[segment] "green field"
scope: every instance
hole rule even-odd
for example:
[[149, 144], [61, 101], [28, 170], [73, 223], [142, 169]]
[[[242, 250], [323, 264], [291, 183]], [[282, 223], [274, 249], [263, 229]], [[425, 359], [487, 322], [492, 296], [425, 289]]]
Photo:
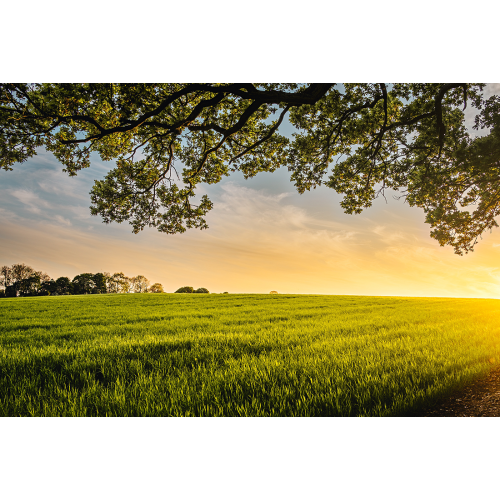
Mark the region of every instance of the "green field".
[[478, 377], [483, 376], [500, 363], [500, 300], [336, 296], [285, 295], [124, 294], [0, 299], [0, 416], [376, 416], [409, 415]]

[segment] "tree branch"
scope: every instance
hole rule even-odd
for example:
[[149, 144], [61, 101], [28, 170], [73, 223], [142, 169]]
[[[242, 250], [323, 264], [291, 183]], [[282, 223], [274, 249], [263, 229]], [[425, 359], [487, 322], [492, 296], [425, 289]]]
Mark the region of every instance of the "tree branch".
[[85, 115], [56, 116], [52, 115], [47, 117], [65, 120], [83, 121], [94, 125], [101, 133], [82, 139], [60, 141], [64, 144], [70, 144], [86, 142], [93, 139], [97, 139], [118, 132], [126, 132], [146, 123], [148, 119], [158, 115], [176, 100], [193, 92], [200, 91], [210, 92], [216, 94], [212, 99], [201, 101], [194, 109], [187, 118], [169, 126], [158, 122], [151, 123], [151, 125], [158, 126], [172, 131], [183, 128], [196, 119], [204, 108], [218, 104], [224, 98], [227, 93], [249, 100], [257, 101], [261, 104], [276, 104], [285, 103], [291, 106], [298, 106], [306, 104], [314, 104], [329, 91], [333, 84], [312, 84], [302, 92], [292, 93], [277, 91], [260, 91], [250, 84], [234, 84], [215, 87], [207, 84], [189, 84], [183, 89], [172, 94], [167, 98], [156, 108], [144, 114], [135, 120], [131, 121], [126, 125], [105, 129], [93, 118]]
[[467, 84], [463, 83], [450, 83], [442, 86], [435, 99], [435, 110], [437, 122], [439, 133], [439, 150], [438, 159], [441, 155], [442, 149], [444, 142], [445, 129], [442, 118], [442, 100], [448, 91], [454, 88], [463, 87], [465, 94], [465, 98], [466, 100]]
[[215, 146], [210, 149], [204, 153], [202, 160], [199, 165], [195, 172], [190, 176], [189, 175], [189, 180], [193, 179], [202, 169], [207, 159], [210, 154], [217, 151], [224, 143], [226, 139], [238, 131], [242, 129], [247, 122], [250, 117], [257, 111], [261, 104], [254, 101], [248, 106], [241, 116], [237, 123], [227, 130], [220, 142]]
[[275, 125], [271, 128], [268, 134], [258, 141], [250, 146], [248, 146], [245, 150], [229, 160], [230, 165], [234, 161], [238, 159], [242, 156], [254, 149], [267, 140], [271, 137], [281, 124], [285, 115], [288, 111], [292, 105], [288, 105], [281, 113], [279, 119]]

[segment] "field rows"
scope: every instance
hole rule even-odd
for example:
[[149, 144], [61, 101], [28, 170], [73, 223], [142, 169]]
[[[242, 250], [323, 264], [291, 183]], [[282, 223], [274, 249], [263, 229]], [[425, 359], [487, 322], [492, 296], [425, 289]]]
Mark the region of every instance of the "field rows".
[[444, 299], [287, 295], [124, 294], [0, 299], [0, 415], [133, 416], [371, 416], [408, 415], [425, 405], [489, 371], [500, 363], [500, 301], [480, 299]]

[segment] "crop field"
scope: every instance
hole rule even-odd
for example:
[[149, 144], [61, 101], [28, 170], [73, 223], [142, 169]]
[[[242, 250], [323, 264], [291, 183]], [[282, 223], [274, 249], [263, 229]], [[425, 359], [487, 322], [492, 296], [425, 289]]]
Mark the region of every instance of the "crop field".
[[426, 405], [486, 374], [500, 363], [500, 300], [466, 299], [285, 295], [123, 294], [0, 299], [0, 416], [394, 416], [411, 415]]

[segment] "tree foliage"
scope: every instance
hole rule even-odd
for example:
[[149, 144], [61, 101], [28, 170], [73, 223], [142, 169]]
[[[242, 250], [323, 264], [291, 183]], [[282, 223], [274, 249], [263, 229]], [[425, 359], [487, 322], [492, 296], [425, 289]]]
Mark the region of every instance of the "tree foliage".
[[10, 266], [0, 266], [0, 288], [0, 297], [34, 296], [39, 295], [99, 294], [112, 293], [125, 293], [132, 291], [136, 293], [157, 292], [163, 293], [162, 285], [158, 282], [149, 288], [149, 280], [142, 275], [132, 278], [128, 278], [122, 272], [113, 274], [107, 273], [83, 273], [76, 276], [71, 280], [66, 277], [61, 277], [56, 280], [51, 279], [46, 273], [37, 271], [23, 263]]
[[88, 294], [92, 293], [93, 289], [95, 288], [95, 284], [93, 279], [94, 275], [90, 273], [84, 273], [74, 277], [72, 281], [72, 288], [74, 294]]
[[146, 293], [148, 290], [149, 285], [150, 287], [150, 282], [145, 276], [139, 275], [138, 276], [131, 278], [132, 291], [133, 289], [134, 293]]
[[55, 280], [56, 288], [55, 293], [62, 295], [71, 294], [73, 290], [71, 281], [70, 281], [68, 277], [61, 277]]
[[15, 297], [16, 295], [27, 296], [38, 295], [43, 289], [43, 284], [49, 281], [50, 277], [45, 273], [40, 271], [36, 271], [31, 267], [23, 263], [19, 263], [12, 266], [2, 266], [0, 269], [0, 286], [5, 288], [5, 296]]
[[[102, 217], [105, 223], [129, 221], [135, 234], [148, 225], [168, 234], [183, 232], [188, 228], [207, 228], [206, 215], [213, 205], [206, 195], [196, 198], [196, 188], [203, 183], [216, 183], [233, 172], [240, 171], [247, 177], [286, 166], [299, 193], [325, 185], [344, 195], [341, 205], [348, 214], [360, 213], [388, 188], [399, 190], [411, 206], [423, 207], [434, 238], [441, 244], [451, 244], [459, 254], [471, 250], [483, 232], [496, 226], [495, 218], [500, 214], [500, 97], [484, 99], [482, 84], [380, 84], [4, 84], [0, 86], [0, 167], [8, 169], [34, 155], [37, 147], [43, 146], [56, 156], [71, 176], [90, 165], [90, 153], [97, 152], [103, 160], [115, 160], [116, 164], [102, 180], [96, 180], [91, 193], [91, 213]], [[476, 128], [486, 127], [492, 132], [484, 138], [472, 138], [464, 124], [464, 109], [469, 104], [477, 109]], [[286, 117], [298, 129], [292, 140], [280, 134], [279, 129]]]
[[149, 292], [152, 293], [164, 293], [164, 291], [162, 285], [159, 283], [155, 283], [149, 288]]
[[27, 278], [21, 279], [18, 283], [17, 290], [21, 296], [35, 296], [39, 294], [41, 290], [41, 280], [40, 275], [34, 274]]

